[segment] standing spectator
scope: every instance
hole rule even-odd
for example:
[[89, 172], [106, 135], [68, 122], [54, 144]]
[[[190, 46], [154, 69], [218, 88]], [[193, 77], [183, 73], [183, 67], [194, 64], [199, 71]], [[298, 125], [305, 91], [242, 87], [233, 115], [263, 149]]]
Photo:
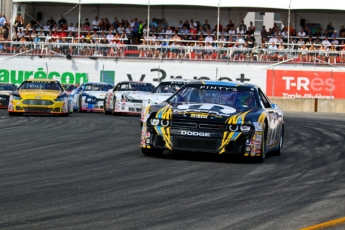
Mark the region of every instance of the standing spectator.
[[115, 17], [113, 22], [112, 25], [116, 31], [117, 27], [118, 29], [119, 23], [117, 17]]
[[263, 43], [265, 43], [267, 41], [268, 37], [267, 32], [265, 26], [262, 26], [261, 35], [262, 44]]
[[25, 22], [22, 15], [20, 15], [18, 20], [18, 24], [17, 28], [19, 32], [19, 28], [20, 29], [23, 31], [24, 30]]
[[211, 28], [209, 24], [207, 19], [206, 19], [204, 24], [203, 27], [204, 32], [205, 31], [209, 31]]
[[59, 28], [61, 28], [66, 22], [67, 24], [67, 20], [63, 17], [65, 16], [61, 15], [59, 21], [58, 20]]
[[248, 29], [249, 31], [249, 27], [253, 32], [253, 34], [256, 30], [256, 27], [254, 26], [252, 21], [250, 21], [250, 26], [249, 24]]
[[108, 31], [111, 25], [109, 19], [107, 18], [105, 18], [105, 31]]
[[235, 27], [234, 22], [233, 24], [232, 20], [229, 20], [229, 25], [228, 23], [227, 28], [228, 32], [230, 29]]
[[49, 17], [51, 18], [47, 21], [48, 25], [49, 23], [50, 29], [53, 29], [54, 25], [56, 25], [56, 23], [52, 16]]
[[5, 18], [0, 12], [0, 39], [4, 37], [4, 25], [6, 22]]
[[10, 29], [10, 24], [9, 26], [8, 22], [6, 22], [3, 27], [4, 33], [4, 38], [3, 36], [4, 40], [8, 40], [9, 33]]
[[168, 27], [168, 23], [166, 21], [164, 17], [162, 20], [162, 23], [161, 24], [165, 32], [166, 30], [167, 32]]
[[327, 30], [327, 34], [330, 38], [332, 36], [334, 31], [334, 27], [332, 26], [332, 22], [328, 22], [330, 23], [328, 24], [326, 30]]
[[99, 28], [99, 21], [98, 16], [96, 16], [92, 23], [92, 28], [93, 30], [97, 30], [98, 32]]
[[247, 26], [244, 24], [244, 20], [242, 20], [240, 25], [239, 26], [239, 31], [244, 31], [245, 34], [247, 30]]
[[134, 18], [132, 30], [132, 40], [133, 44], [138, 44], [139, 31], [139, 27], [140, 25], [138, 21], [138, 18]]

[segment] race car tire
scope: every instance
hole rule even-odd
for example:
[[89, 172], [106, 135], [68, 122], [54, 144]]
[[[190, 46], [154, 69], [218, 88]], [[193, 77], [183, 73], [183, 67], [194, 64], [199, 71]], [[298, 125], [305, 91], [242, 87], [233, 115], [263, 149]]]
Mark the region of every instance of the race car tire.
[[280, 138], [278, 145], [278, 149], [277, 149], [273, 151], [272, 152], [271, 154], [275, 156], [280, 156], [282, 152], [283, 145], [284, 139], [284, 131], [282, 127]]
[[9, 114], [8, 112], [9, 116], [19, 116], [23, 115], [23, 113], [13, 112], [9, 112]]
[[116, 115], [115, 110], [115, 106], [116, 98], [114, 97], [112, 101], [112, 105], [113, 105], [111, 113], [112, 115]]
[[68, 117], [70, 113], [63, 113], [65, 114], [60, 114], [61, 117]]
[[84, 112], [86, 112], [81, 109], [82, 101], [82, 96], [80, 96], [79, 99], [78, 106], [78, 110], [76, 111], [80, 113]]
[[158, 157], [163, 155], [164, 149], [155, 149], [141, 148], [142, 153], [147, 156]]
[[110, 113], [107, 108], [106, 102], [105, 98], [104, 100], [103, 113], [106, 115], [110, 114]]
[[267, 136], [267, 128], [266, 123], [264, 123], [262, 129], [262, 133], [261, 150], [261, 154], [258, 158], [259, 163], [260, 162], [263, 162], [266, 157], [266, 153], [264, 152], [266, 152]]

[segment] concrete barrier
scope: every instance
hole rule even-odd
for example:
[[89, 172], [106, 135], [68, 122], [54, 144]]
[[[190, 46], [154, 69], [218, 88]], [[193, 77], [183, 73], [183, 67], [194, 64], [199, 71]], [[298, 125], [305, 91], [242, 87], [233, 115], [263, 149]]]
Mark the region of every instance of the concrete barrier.
[[315, 105], [315, 99], [309, 98], [294, 98], [296, 99], [290, 98], [286, 98], [270, 97], [271, 102], [277, 104], [282, 110], [283, 111], [287, 111], [306, 112], [313, 112], [317, 111]]
[[336, 113], [345, 113], [345, 100], [341, 99], [334, 99], [330, 100], [324, 99], [318, 99], [318, 103], [317, 112], [321, 112]]
[[270, 97], [271, 102], [276, 104], [284, 111], [307, 112], [313, 112], [336, 113], [345, 113], [345, 100], [343, 99], [327, 99], [299, 98], [292, 99], [294, 98], [292, 98]]

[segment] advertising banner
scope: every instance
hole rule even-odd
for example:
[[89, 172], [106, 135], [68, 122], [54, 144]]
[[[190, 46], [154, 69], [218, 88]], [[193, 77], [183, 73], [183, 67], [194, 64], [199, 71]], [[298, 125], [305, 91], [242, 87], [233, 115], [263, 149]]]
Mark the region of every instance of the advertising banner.
[[345, 72], [323, 71], [314, 70], [316, 71], [290, 70], [267, 70], [267, 79], [266, 86], [267, 84], [266, 92], [268, 96], [282, 97], [289, 98], [312, 98], [335, 99], [345, 99]]

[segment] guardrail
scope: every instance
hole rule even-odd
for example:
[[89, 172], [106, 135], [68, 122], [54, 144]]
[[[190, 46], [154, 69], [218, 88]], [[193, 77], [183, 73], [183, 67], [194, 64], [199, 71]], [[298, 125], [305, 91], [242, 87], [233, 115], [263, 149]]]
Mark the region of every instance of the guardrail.
[[197, 43], [181, 43], [184, 41], [173, 42], [169, 45], [163, 43], [154, 45], [145, 44], [137, 45], [128, 45], [121, 42], [117, 42], [113, 41], [107, 44], [98, 43], [58, 42], [12, 42], [4, 41], [0, 43], [0, 55], [7, 56], [30, 55], [54, 57], [53, 56], [81, 57], [94, 59], [95, 58], [114, 58], [147, 59], [174, 60], [198, 60], [228, 62], [267, 62], [276, 63], [280, 62], [291, 63], [329, 64], [334, 65], [344, 65], [345, 61], [345, 48], [340, 51], [332, 50], [303, 50], [296, 44], [289, 48], [285, 49], [271, 49], [264, 47], [247, 48], [241, 44], [239, 46], [225, 47], [222, 44], [217, 47], [210, 45], [204, 46]]

